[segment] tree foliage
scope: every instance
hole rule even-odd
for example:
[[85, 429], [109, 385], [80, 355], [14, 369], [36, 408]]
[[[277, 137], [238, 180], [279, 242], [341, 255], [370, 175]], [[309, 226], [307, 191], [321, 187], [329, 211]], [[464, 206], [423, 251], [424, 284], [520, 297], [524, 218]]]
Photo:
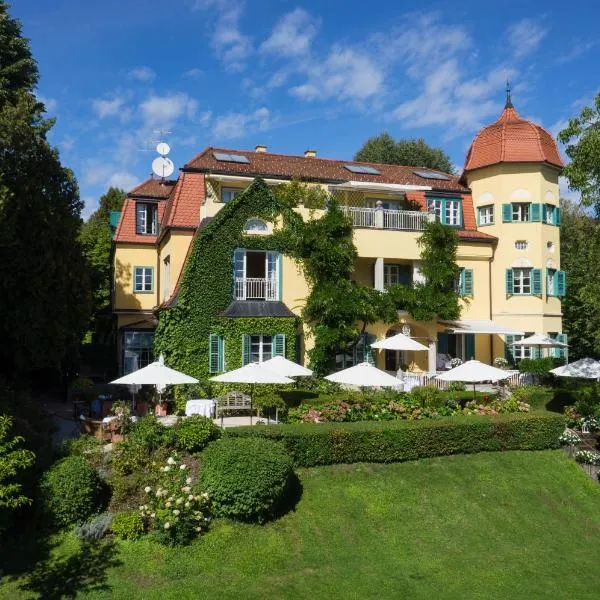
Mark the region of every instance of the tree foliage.
[[600, 92], [595, 97], [593, 107], [584, 107], [579, 116], [569, 120], [568, 126], [559, 133], [558, 138], [566, 147], [565, 151], [570, 160], [566, 166], [563, 173], [568, 179], [570, 189], [581, 192], [582, 202], [587, 205], [595, 205], [596, 214], [600, 216]]
[[565, 200], [561, 200], [561, 265], [566, 274], [567, 283], [566, 294], [562, 304], [564, 322], [563, 327], [569, 338], [569, 352], [570, 360], [588, 356], [600, 358], [600, 223], [576, 204]]
[[43, 106], [34, 98], [33, 87], [37, 80], [37, 69], [26, 40], [21, 37], [20, 24], [9, 16], [6, 3], [0, 2], [0, 352], [1, 372], [11, 379], [41, 370], [57, 371], [73, 359], [87, 316], [88, 289], [86, 269], [78, 239], [81, 205], [77, 185], [71, 171], [62, 166], [57, 151], [48, 144], [47, 135], [54, 121], [44, 119]]
[[448, 155], [441, 149], [430, 146], [422, 138], [414, 139], [400, 139], [396, 142], [389, 133], [384, 132], [376, 136], [369, 138], [356, 153], [354, 157], [356, 161], [424, 167], [435, 169], [448, 173], [454, 173], [452, 163]]

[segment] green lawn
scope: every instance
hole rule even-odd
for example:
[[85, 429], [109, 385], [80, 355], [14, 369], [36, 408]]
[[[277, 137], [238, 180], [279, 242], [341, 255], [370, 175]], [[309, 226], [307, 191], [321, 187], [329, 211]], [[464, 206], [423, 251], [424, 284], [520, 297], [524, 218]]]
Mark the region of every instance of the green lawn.
[[[495, 453], [436, 458], [394, 465], [356, 464], [300, 470], [303, 493], [295, 511], [264, 527], [216, 522], [210, 533], [188, 548], [169, 550], [148, 541], [94, 545], [80, 552], [78, 542], [70, 536], [60, 539], [47, 560], [41, 562], [33, 576], [7, 577], [0, 582], [0, 596], [12, 599], [35, 597], [58, 598], [76, 588], [85, 598], [202, 599], [325, 599], [336, 598], [487, 599], [591, 599], [600, 597], [600, 488], [560, 451]], [[10, 573], [34, 555], [23, 546], [18, 559], [5, 566]], [[104, 570], [105, 560], [119, 565]]]

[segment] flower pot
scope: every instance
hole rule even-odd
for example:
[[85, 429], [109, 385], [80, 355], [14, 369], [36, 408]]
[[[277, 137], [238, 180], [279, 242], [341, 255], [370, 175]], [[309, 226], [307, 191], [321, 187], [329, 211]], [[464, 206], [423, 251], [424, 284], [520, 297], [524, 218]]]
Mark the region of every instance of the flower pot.
[[136, 407], [136, 412], [138, 416], [143, 416], [147, 414], [148, 414], [149, 410], [148, 403], [146, 402], [137, 402]]
[[160, 403], [162, 404], [157, 404], [155, 407], [155, 415], [158, 417], [166, 417], [167, 415], [167, 404], [165, 403]]

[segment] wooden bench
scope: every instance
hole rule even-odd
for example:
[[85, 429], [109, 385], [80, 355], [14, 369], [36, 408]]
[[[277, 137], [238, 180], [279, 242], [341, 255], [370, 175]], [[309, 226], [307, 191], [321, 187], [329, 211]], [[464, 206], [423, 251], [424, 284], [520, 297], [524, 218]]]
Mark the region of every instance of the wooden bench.
[[238, 411], [245, 410], [250, 412], [250, 423], [252, 426], [252, 415], [253, 409], [251, 396], [238, 391], [231, 391], [224, 396], [217, 399], [216, 406], [216, 415], [221, 417], [221, 426], [223, 426], [223, 416], [226, 411]]

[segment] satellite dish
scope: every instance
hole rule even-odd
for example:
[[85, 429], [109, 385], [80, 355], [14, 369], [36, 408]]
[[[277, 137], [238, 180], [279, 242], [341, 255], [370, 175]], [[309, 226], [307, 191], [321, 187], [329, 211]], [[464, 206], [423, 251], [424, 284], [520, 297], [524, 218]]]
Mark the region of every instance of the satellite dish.
[[168, 158], [162, 156], [154, 159], [152, 163], [152, 169], [154, 173], [158, 176], [162, 178], [169, 177], [173, 173], [174, 169], [174, 165], [172, 161]]
[[156, 149], [157, 153], [164, 157], [165, 156], [170, 152], [170, 147], [167, 143], [163, 142], [161, 142], [157, 144]]

